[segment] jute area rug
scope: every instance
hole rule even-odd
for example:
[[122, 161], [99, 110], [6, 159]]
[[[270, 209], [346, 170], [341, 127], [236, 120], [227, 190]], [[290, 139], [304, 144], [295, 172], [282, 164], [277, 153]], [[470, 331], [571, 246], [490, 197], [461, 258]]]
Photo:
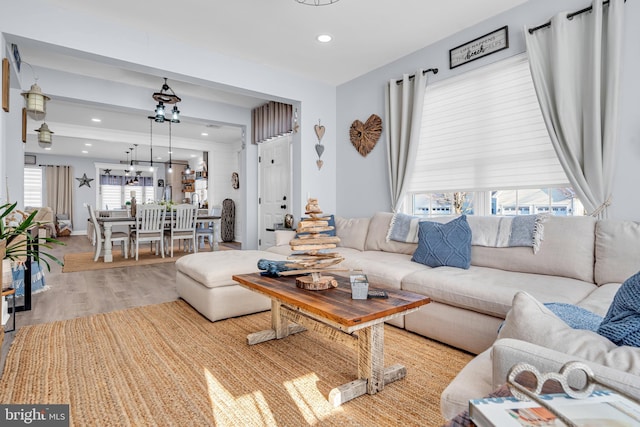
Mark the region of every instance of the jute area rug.
[[[145, 247], [140, 249], [138, 260], [136, 262], [135, 255], [126, 259], [122, 256], [121, 248], [117, 247], [113, 250], [113, 262], [105, 263], [102, 256], [98, 260], [94, 262], [95, 252], [71, 253], [64, 255], [64, 265], [61, 272], [71, 272], [86, 271], [133, 266], [138, 266], [162, 263], [174, 262], [181, 257], [190, 253], [179, 250], [174, 250], [174, 257], [155, 255], [155, 251], [151, 251], [147, 244]], [[199, 252], [210, 252], [209, 245], [203, 249], [199, 249]], [[219, 250], [231, 250], [229, 248], [219, 244]]]
[[70, 404], [71, 424], [75, 426], [99, 425], [120, 426], [170, 425], [177, 426], [303, 426], [307, 425], [392, 426], [433, 426], [442, 424], [439, 408], [440, 393], [461, 368], [471, 359], [470, 355], [391, 326], [385, 326], [385, 364], [403, 363], [407, 369], [407, 377], [389, 385], [377, 395], [364, 395], [334, 409], [328, 402], [327, 397], [331, 389], [355, 379], [356, 368], [355, 357], [347, 347], [326, 340], [313, 332], [303, 332], [283, 339], [250, 346], [246, 344], [246, 334], [268, 328], [271, 315], [267, 312], [211, 323], [183, 301], [179, 301], [130, 309], [87, 317], [20, 328], [8, 354], [0, 387], [0, 403]]

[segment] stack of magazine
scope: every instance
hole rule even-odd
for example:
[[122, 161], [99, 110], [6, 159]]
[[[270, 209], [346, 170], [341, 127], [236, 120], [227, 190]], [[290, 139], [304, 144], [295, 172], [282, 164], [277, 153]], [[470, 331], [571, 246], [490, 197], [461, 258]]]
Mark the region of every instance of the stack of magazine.
[[[565, 394], [548, 394], [539, 396], [544, 402], [570, 420], [577, 426], [602, 427], [625, 427], [640, 426], [640, 405], [612, 391], [595, 391], [590, 397], [582, 399], [574, 399]], [[566, 425], [550, 411], [534, 401], [521, 401], [514, 397], [497, 398], [474, 399], [469, 402], [469, 414], [472, 421], [479, 427], [513, 427], [562, 426]]]

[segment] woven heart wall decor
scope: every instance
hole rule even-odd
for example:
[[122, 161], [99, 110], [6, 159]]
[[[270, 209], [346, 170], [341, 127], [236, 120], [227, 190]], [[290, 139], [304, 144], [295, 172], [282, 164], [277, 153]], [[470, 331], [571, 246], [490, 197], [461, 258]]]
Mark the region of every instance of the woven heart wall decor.
[[372, 151], [379, 139], [382, 131], [382, 121], [380, 117], [373, 113], [364, 124], [359, 120], [355, 120], [352, 124], [349, 131], [351, 143], [362, 156], [365, 157]]

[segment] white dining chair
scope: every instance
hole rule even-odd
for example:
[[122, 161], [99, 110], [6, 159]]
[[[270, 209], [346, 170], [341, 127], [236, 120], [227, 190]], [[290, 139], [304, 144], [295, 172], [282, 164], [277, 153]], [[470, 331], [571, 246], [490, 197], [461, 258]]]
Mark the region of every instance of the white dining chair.
[[[88, 205], [88, 209], [91, 221], [94, 231], [94, 237], [95, 251], [94, 262], [98, 260], [103, 249], [105, 240], [104, 231], [103, 227], [101, 227], [97, 220], [95, 211], [92, 205]], [[130, 237], [128, 232], [112, 232], [111, 239], [112, 244], [116, 242], [120, 242], [123, 258], [128, 259], [128, 246]]]
[[[183, 250], [188, 247], [195, 247], [194, 252], [197, 252], [196, 243], [196, 222], [197, 210], [196, 206], [189, 204], [181, 204], [172, 207], [171, 214], [171, 223], [169, 229], [164, 229], [165, 242], [165, 246], [168, 250], [168, 244], [170, 244], [170, 256], [173, 257], [174, 247], [174, 241], [178, 240], [178, 248], [180, 241], [184, 240]], [[188, 240], [189, 245], [186, 244]]]
[[[214, 220], [198, 221], [198, 224], [196, 228], [196, 240], [200, 246], [198, 247], [203, 247], [205, 237], [207, 238], [211, 251], [218, 250], [218, 234], [219, 226], [218, 226], [220, 219]], [[221, 207], [217, 206], [213, 206], [210, 213], [205, 209], [200, 209], [198, 213], [204, 215], [210, 214], [212, 216], [220, 216], [221, 212]]]
[[148, 242], [152, 245], [157, 241], [156, 254], [160, 253], [164, 259], [164, 237], [165, 215], [165, 207], [160, 205], [141, 205], [137, 208], [136, 217], [136, 224], [131, 233], [131, 248], [133, 252], [135, 243], [135, 256], [137, 261], [139, 258], [139, 251], [140, 243], [144, 243]]

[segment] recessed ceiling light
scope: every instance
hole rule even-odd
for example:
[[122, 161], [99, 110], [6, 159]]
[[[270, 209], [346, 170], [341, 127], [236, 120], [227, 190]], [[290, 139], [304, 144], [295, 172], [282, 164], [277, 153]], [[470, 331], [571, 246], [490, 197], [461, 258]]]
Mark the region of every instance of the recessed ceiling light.
[[173, 154], [173, 152], [172, 151], [168, 151], [168, 154]]
[[194, 154], [190, 154], [191, 159], [192, 158], [195, 158], [197, 156]]
[[162, 158], [163, 157], [159, 156], [155, 159], [160, 160], [162, 160]]
[[317, 36], [317, 40], [322, 43], [327, 43], [331, 41], [332, 40], [332, 36], [328, 34], [322, 34]]
[[208, 133], [204, 132], [203, 133], [202, 131], [201, 136], [208, 136]]
[[50, 151], [51, 149], [51, 147], [46, 147], [45, 150]]
[[92, 118], [91, 121], [94, 122], [98, 123], [102, 121], [101, 120], [100, 118]]
[[88, 154], [88, 151], [86, 150], [82, 150], [83, 155], [84, 154]]
[[90, 143], [85, 143], [84, 145], [88, 147], [91, 147], [93, 145]]

